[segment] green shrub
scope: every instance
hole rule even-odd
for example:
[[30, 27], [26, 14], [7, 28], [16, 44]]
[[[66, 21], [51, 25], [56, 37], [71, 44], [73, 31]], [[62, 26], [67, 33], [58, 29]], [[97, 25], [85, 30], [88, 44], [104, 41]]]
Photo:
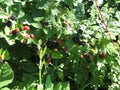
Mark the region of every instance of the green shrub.
[[22, 90], [119, 90], [120, 88], [120, 52], [120, 32], [119, 28], [120, 20], [120, 4], [119, 0], [105, 1], [87, 0], [51, 0], [0, 0], [0, 90], [16, 90], [14, 89]]

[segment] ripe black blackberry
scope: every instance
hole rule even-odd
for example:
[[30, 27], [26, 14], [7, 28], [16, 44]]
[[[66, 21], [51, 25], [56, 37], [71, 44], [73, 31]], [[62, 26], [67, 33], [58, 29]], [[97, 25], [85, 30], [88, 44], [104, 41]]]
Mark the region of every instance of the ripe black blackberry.
[[16, 22], [16, 16], [15, 15], [11, 15], [10, 18], [11, 20], [15, 20]]
[[58, 43], [56, 42], [50, 41], [48, 40], [46, 44], [49, 49], [54, 49], [59, 47]]
[[79, 45], [85, 45], [85, 44], [84, 40], [83, 42], [84, 36], [78, 33], [79, 34], [77, 34], [72, 38], [73, 42]]
[[84, 33], [83, 32], [83, 30], [79, 29], [78, 32], [80, 34]]
[[6, 26], [11, 27], [12, 27], [12, 23], [9, 19], [6, 23]]

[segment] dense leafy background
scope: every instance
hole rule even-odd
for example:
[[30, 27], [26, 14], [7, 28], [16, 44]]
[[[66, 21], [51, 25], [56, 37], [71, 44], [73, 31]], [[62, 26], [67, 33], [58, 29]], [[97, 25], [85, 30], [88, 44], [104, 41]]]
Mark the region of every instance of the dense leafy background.
[[[120, 90], [120, 37], [120, 0], [96, 0], [99, 6], [102, 14], [105, 21], [108, 25], [109, 32], [106, 32], [105, 26], [100, 17], [100, 13], [97, 8], [95, 4], [95, 0], [0, 0], [0, 90], [53, 90]], [[23, 29], [26, 24], [31, 29], [27, 31]], [[14, 32], [15, 28], [19, 28], [19, 33], [9, 34]], [[30, 38], [25, 35], [34, 34], [34, 37]], [[12, 20], [10, 16], [15, 16], [17, 20]], [[7, 24], [9, 20], [9, 25]]]

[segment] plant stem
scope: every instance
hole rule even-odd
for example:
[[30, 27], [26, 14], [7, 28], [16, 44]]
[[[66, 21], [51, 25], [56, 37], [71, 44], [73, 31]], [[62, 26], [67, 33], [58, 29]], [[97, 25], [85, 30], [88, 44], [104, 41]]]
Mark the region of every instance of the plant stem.
[[43, 67], [42, 62], [40, 59], [39, 64], [39, 80], [40, 82], [38, 83], [42, 84], [42, 65]]
[[96, 7], [98, 10], [101, 20], [103, 23], [105, 27], [106, 31], [109, 35], [111, 43], [112, 42], [113, 44], [112, 36], [108, 28], [108, 25], [109, 24], [105, 23], [105, 19], [104, 18], [99, 7], [97, 0], [94, 0]]

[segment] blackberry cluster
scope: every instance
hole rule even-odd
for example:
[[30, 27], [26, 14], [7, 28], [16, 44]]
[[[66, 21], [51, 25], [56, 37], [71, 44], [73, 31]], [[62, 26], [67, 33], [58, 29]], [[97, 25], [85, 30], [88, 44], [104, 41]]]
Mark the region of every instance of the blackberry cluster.
[[78, 30], [78, 33], [73, 36], [72, 41], [77, 44], [80, 45], [85, 45], [85, 42], [83, 40], [85, 37], [81, 34], [83, 34], [83, 31], [82, 30]]
[[19, 34], [19, 32], [13, 31], [12, 32], [13, 37], [14, 36], [18, 36]]
[[19, 34], [19, 28], [15, 28], [15, 29], [8, 33], [11, 34], [13, 36], [18, 36]]
[[[6, 26], [10, 27], [11, 30], [13, 28], [11, 28], [13, 24], [13, 22], [14, 22], [18, 23], [16, 22], [17, 18], [14, 14], [12, 15], [8, 18], [8, 19], [6, 23]], [[16, 28], [8, 33], [13, 36], [18, 36], [20, 34], [20, 30], [18, 30], [22, 28], [16, 27], [16, 24], [15, 26]], [[30, 38], [34, 39], [35, 35], [34, 37], [34, 34], [30, 34], [26, 33], [26, 36], [24, 33], [23, 37], [24, 35], [25, 39]], [[30, 30], [30, 27], [26, 24], [25, 24], [22, 29], [22, 30], [26, 31], [26, 32]], [[25, 41], [26, 43], [26, 40]]]
[[12, 27], [13, 23], [12, 25], [12, 21], [16, 21], [16, 19], [17, 19], [15, 15], [11, 15], [8, 19], [6, 23], [6, 26], [11, 27]]
[[59, 48], [59, 46], [57, 42], [52, 41], [48, 40], [46, 44], [49, 49], [52, 49]]

